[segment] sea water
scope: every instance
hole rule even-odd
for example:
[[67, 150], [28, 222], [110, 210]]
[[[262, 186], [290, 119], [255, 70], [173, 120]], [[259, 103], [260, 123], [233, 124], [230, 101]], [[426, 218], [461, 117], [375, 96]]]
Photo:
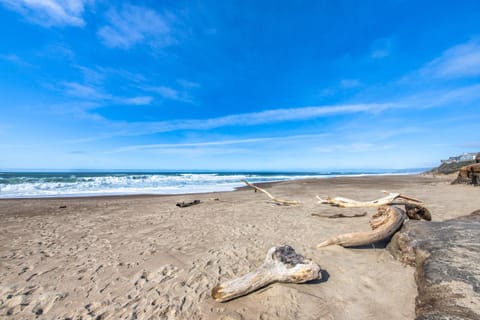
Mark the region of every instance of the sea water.
[[320, 178], [339, 176], [349, 176], [379, 174], [402, 174], [415, 173], [415, 170], [392, 171], [380, 170], [372, 170], [368, 171], [320, 172], [131, 172], [84, 172], [80, 171], [70, 172], [0, 172], [0, 198], [50, 197], [108, 195], [147, 194], [176, 194], [199, 193], [223, 191], [230, 191], [245, 185], [240, 181], [243, 179], [253, 183], [293, 180], [297, 179]]

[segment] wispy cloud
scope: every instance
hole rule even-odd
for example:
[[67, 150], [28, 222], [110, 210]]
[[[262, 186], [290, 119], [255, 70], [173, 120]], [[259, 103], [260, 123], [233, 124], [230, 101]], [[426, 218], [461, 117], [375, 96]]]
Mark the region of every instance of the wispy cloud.
[[391, 53], [393, 45], [393, 38], [380, 38], [376, 40], [373, 42], [370, 53], [370, 57], [374, 59], [380, 59], [388, 57]]
[[161, 144], [134, 145], [118, 148], [111, 151], [108, 153], [115, 153], [135, 151], [143, 150], [158, 149], [171, 149], [173, 148], [178, 149], [203, 147], [222, 146], [234, 145], [249, 144], [263, 143], [277, 141], [295, 141], [309, 139], [315, 139], [327, 136], [324, 134], [312, 134], [310, 135], [297, 135], [277, 137], [269, 137], [253, 138], [239, 139], [227, 140], [211, 141], [195, 142], [191, 143]]
[[419, 74], [422, 76], [432, 76], [436, 78], [442, 78], [446, 79], [468, 77], [473, 77], [480, 76], [480, 41], [471, 41], [469, 42], [455, 46], [443, 52], [441, 56], [428, 63], [420, 70]]
[[15, 54], [0, 54], [0, 59], [3, 60], [7, 61], [20, 66], [32, 66], [32, 65], [21, 58], [17, 55]]
[[208, 120], [210, 125], [254, 125], [287, 121], [305, 120], [327, 116], [364, 112], [377, 112], [393, 106], [390, 104], [354, 104], [350, 105], [317, 106], [297, 108], [276, 109], [259, 112], [233, 115]]
[[[104, 92], [100, 89], [94, 86], [82, 84], [74, 82], [63, 82], [64, 93], [69, 96], [82, 99], [86, 101], [106, 102], [123, 104], [130, 105], [148, 105], [152, 103], [154, 97], [148, 96], [122, 97], [112, 95]], [[95, 106], [98, 107], [102, 105], [100, 104]]]
[[54, 26], [84, 26], [85, 22], [82, 17], [86, 6], [94, 3], [94, 0], [0, 0], [1, 4], [10, 9], [22, 14], [27, 21], [47, 27]]
[[49, 106], [50, 111], [55, 114], [73, 116], [76, 118], [85, 120], [96, 121], [96, 122], [101, 121], [108, 122], [102, 116], [92, 111], [94, 109], [98, 108], [102, 105], [98, 102], [78, 100], [80, 101], [71, 101], [67, 103], [63, 103], [55, 104]]
[[160, 94], [163, 98], [165, 98], [173, 100], [178, 100], [179, 98], [179, 92], [176, 90], [169, 87], [161, 86], [157, 87], [154, 87], [150, 89]]
[[480, 99], [480, 84], [474, 84], [474, 85], [458, 87], [452, 87], [445, 89], [440, 89], [428, 91], [423, 91], [403, 98], [401, 103], [404, 107], [419, 108], [432, 108], [442, 106], [455, 104], [457, 105], [465, 103], [470, 103], [479, 99]]
[[154, 99], [150, 96], [136, 96], [138, 97], [128, 98], [121, 98], [120, 100], [123, 104], [138, 105], [150, 105]]
[[378, 144], [361, 142], [357, 142], [349, 144], [339, 144], [324, 146], [314, 147], [314, 151], [322, 153], [342, 152], [351, 153], [360, 153], [374, 151], [387, 150], [393, 148], [393, 146], [389, 144]]
[[172, 33], [171, 22], [175, 18], [170, 14], [161, 14], [149, 8], [131, 5], [124, 5], [121, 10], [111, 9], [106, 16], [107, 24], [99, 29], [98, 34], [100, 38], [107, 46], [116, 48], [127, 49], [138, 44], [143, 43], [156, 48], [161, 48], [170, 45], [175, 42]]
[[86, 83], [95, 84], [99, 84], [103, 83], [106, 77], [105, 73], [94, 69], [94, 68], [82, 66], [80, 65], [76, 65], [75, 68], [76, 68], [82, 73], [84, 80]]
[[190, 81], [183, 79], [178, 79], [177, 81], [179, 85], [183, 87], [184, 88], [196, 88], [200, 87], [200, 84], [195, 82]]
[[362, 86], [362, 84], [359, 80], [355, 79], [344, 79], [340, 81], [340, 84], [341, 88], [345, 89], [349, 89], [356, 88]]
[[69, 96], [86, 99], [91, 100], [107, 100], [112, 98], [112, 96], [104, 93], [100, 92], [100, 90], [92, 86], [82, 84], [75, 82], [63, 82], [62, 85], [63, 85], [65, 94]]
[[418, 93], [400, 98], [391, 102], [383, 103], [315, 106], [267, 110], [259, 112], [236, 114], [213, 118], [201, 119], [175, 119], [167, 121], [137, 122], [111, 122], [109, 126], [110, 137], [117, 136], [136, 136], [167, 132], [191, 130], [207, 130], [232, 126], [252, 126], [285, 122], [300, 121], [344, 115], [365, 114], [379, 114], [397, 109], [404, 109], [435, 108], [473, 102], [480, 99], [480, 85], [474, 85], [444, 90], [438, 90]]
[[153, 87], [144, 87], [143, 89], [147, 91], [155, 93], [161, 96], [163, 99], [176, 101], [190, 103], [194, 103], [194, 101], [189, 92], [189, 90], [195, 87], [184, 87], [184, 88], [180, 90], [165, 86], [157, 86]]
[[157, 133], [187, 130], [206, 130], [231, 126], [250, 126], [292, 121], [300, 121], [336, 115], [368, 112], [375, 113], [380, 112], [385, 109], [398, 107], [392, 104], [357, 104], [353, 105], [321, 106], [268, 110], [260, 112], [239, 114], [235, 114], [222, 117], [203, 119], [182, 119], [166, 121], [148, 122], [115, 123], [114, 127], [121, 128], [115, 135], [145, 135]]

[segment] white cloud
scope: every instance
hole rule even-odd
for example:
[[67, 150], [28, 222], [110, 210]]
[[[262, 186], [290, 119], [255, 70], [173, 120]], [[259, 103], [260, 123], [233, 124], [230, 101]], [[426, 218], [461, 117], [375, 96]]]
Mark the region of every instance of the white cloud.
[[340, 86], [345, 89], [350, 89], [359, 87], [363, 84], [358, 80], [354, 79], [344, 79], [340, 81]]
[[195, 88], [200, 87], [200, 84], [199, 84], [195, 82], [190, 81], [183, 79], [178, 79], [177, 81], [182, 87], [187, 88]]
[[157, 86], [155, 87], [147, 87], [143, 88], [144, 90], [154, 92], [158, 94], [163, 98], [169, 100], [180, 101], [182, 102], [193, 103], [193, 100], [188, 91], [190, 89], [196, 88], [193, 86], [184, 86], [183, 89], [179, 90], [170, 87], [164, 86]]
[[[148, 96], [121, 97], [102, 92], [103, 91], [93, 86], [87, 85], [82, 84], [74, 82], [66, 82], [62, 83], [65, 94], [69, 96], [79, 98], [85, 101], [91, 101], [107, 103], [114, 103], [128, 105], [148, 105], [152, 103], [154, 97]], [[96, 104], [95, 107], [101, 107], [101, 104]]]
[[480, 99], [480, 84], [476, 84], [474, 85], [445, 89], [441, 89], [430, 91], [425, 91], [403, 98], [400, 104], [406, 107], [425, 108], [429, 108], [452, 105], [458, 105], [472, 102]]
[[152, 103], [153, 99], [153, 97], [149, 96], [139, 96], [131, 98], [126, 98], [122, 99], [122, 101], [124, 104], [141, 105], [148, 105]]
[[94, 3], [94, 0], [0, 0], [0, 3], [6, 7], [21, 14], [29, 21], [33, 23], [48, 27], [53, 26], [84, 26], [85, 22], [82, 17], [86, 6]]
[[178, 91], [169, 87], [161, 86], [153, 88], [152, 87], [152, 91], [156, 91], [157, 92], [163, 97], [169, 99], [176, 100], [179, 98], [179, 94]]
[[391, 53], [394, 42], [393, 43], [393, 38], [380, 38], [376, 40], [375, 40], [370, 50], [370, 57], [374, 59], [381, 59], [389, 56]]
[[112, 99], [111, 95], [105, 94], [101, 92], [96, 88], [92, 86], [89, 86], [74, 82], [65, 82], [61, 84], [63, 84], [65, 92], [67, 95], [79, 98], [82, 98], [90, 100], [103, 100]]
[[107, 24], [99, 29], [98, 34], [100, 38], [107, 46], [112, 47], [127, 49], [139, 43], [145, 43], [153, 47], [159, 48], [167, 46], [173, 43], [174, 41], [171, 35], [170, 21], [174, 18], [170, 15], [162, 15], [151, 9], [143, 7], [130, 5], [124, 5], [121, 10], [111, 9], [106, 15]]
[[92, 68], [78, 65], [74, 66], [82, 73], [84, 80], [86, 83], [95, 84], [99, 84], [103, 83], [106, 77], [105, 73], [99, 71]]
[[385, 109], [397, 107], [396, 105], [390, 104], [355, 104], [351, 105], [325, 106], [304, 107], [300, 108], [276, 109], [259, 112], [240, 114], [235, 114], [221, 117], [206, 119], [183, 119], [166, 121], [150, 122], [125, 123], [121, 135], [141, 135], [165, 132], [188, 130], [205, 130], [229, 126], [249, 126], [291, 121], [300, 121], [323, 117], [332, 116], [343, 114], [373, 112], [380, 112]]
[[394, 146], [390, 145], [359, 142], [348, 144], [338, 144], [325, 146], [315, 147], [314, 151], [322, 153], [342, 152], [351, 153], [359, 153], [391, 149]]
[[15, 64], [19, 66], [28, 67], [32, 67], [32, 65], [24, 60], [22, 58], [15, 54], [0, 54], [0, 59], [3, 60], [7, 61], [11, 63]]
[[377, 112], [393, 106], [389, 104], [354, 104], [350, 105], [318, 106], [296, 108], [278, 109], [268, 110], [260, 112], [232, 115], [208, 120], [206, 124], [215, 125], [254, 125], [286, 121], [306, 120], [326, 116], [330, 116], [334, 115], [364, 112]]
[[480, 43], [477, 41], [473, 41], [455, 46], [443, 52], [441, 56], [426, 64], [419, 72], [421, 76], [432, 76], [438, 78], [443, 78], [447, 79], [454, 78], [471, 77], [480, 76]]
[[174, 144], [170, 143], [166, 144], [157, 144], [135, 145], [118, 148], [109, 152], [110, 153], [114, 153], [134, 151], [142, 150], [157, 149], [181, 149], [188, 148], [224, 146], [233, 145], [250, 144], [270, 142], [277, 141], [295, 141], [309, 139], [315, 139], [325, 137], [326, 134], [313, 134], [309, 135], [299, 135], [276, 137], [247, 138], [245, 139], [223, 140], [213, 141], [209, 141], [186, 143], [178, 143]]

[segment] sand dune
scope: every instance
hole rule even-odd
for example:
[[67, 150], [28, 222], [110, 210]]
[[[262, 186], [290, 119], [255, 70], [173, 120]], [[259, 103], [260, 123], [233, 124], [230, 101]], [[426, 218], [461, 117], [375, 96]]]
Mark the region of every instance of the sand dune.
[[[143, 196], [46, 199], [0, 200], [0, 318], [11, 319], [121, 319], [411, 319], [415, 317], [416, 288], [413, 268], [400, 264], [383, 248], [347, 249], [336, 246], [315, 250], [316, 244], [334, 234], [368, 229], [368, 219], [376, 210], [372, 208], [343, 209], [318, 205], [314, 195], [340, 195], [361, 200], [370, 200], [381, 196], [380, 190], [396, 191], [424, 200], [436, 221], [464, 215], [480, 208], [480, 199], [477, 188], [461, 185], [449, 186], [447, 178], [420, 176], [384, 176], [292, 181], [266, 185], [267, 189], [279, 198], [300, 200], [302, 205], [291, 207], [275, 206], [264, 195], [245, 188], [233, 192], [175, 196]], [[247, 272], [261, 264], [268, 248], [287, 242], [299, 253], [317, 262], [324, 271], [323, 280], [305, 284], [274, 284], [247, 296], [225, 303], [216, 303], [210, 296], [211, 289], [219, 282]], [[311, 216], [311, 213], [339, 213], [368, 212], [367, 216], [353, 219], [327, 219]], [[187, 208], [177, 208], [175, 203], [200, 199], [203, 203]]]

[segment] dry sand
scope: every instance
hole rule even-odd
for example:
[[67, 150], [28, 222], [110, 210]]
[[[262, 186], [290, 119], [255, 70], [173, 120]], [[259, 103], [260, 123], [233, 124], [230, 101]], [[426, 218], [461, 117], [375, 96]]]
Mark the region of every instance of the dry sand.
[[[345, 196], [360, 200], [370, 200], [382, 196], [380, 190], [400, 192], [424, 200], [436, 221], [468, 214], [480, 207], [480, 188], [462, 185], [449, 185], [450, 177], [406, 176], [382, 176], [293, 181], [265, 185], [276, 197], [301, 201], [301, 205], [294, 207], [280, 207], [272, 204], [263, 194], [245, 188], [232, 192], [174, 196], [139, 196], [56, 199], [0, 200], [0, 319], [7, 319], [326, 319], [411, 319], [415, 317], [414, 302], [417, 292], [412, 268], [400, 264], [383, 248], [349, 249], [336, 246], [316, 250], [315, 245], [331, 235], [346, 232], [368, 230], [368, 220], [376, 209], [340, 209], [317, 204], [315, 195]], [[306, 284], [274, 284], [247, 296], [225, 303], [216, 303], [210, 296], [211, 289], [219, 282], [242, 274], [261, 264], [269, 247], [289, 243], [301, 254], [316, 261], [324, 271], [324, 280]], [[347, 219], [328, 219], [311, 216], [312, 213], [359, 213], [368, 211], [367, 217]], [[203, 203], [187, 208], [177, 208], [176, 202], [200, 199]]]

